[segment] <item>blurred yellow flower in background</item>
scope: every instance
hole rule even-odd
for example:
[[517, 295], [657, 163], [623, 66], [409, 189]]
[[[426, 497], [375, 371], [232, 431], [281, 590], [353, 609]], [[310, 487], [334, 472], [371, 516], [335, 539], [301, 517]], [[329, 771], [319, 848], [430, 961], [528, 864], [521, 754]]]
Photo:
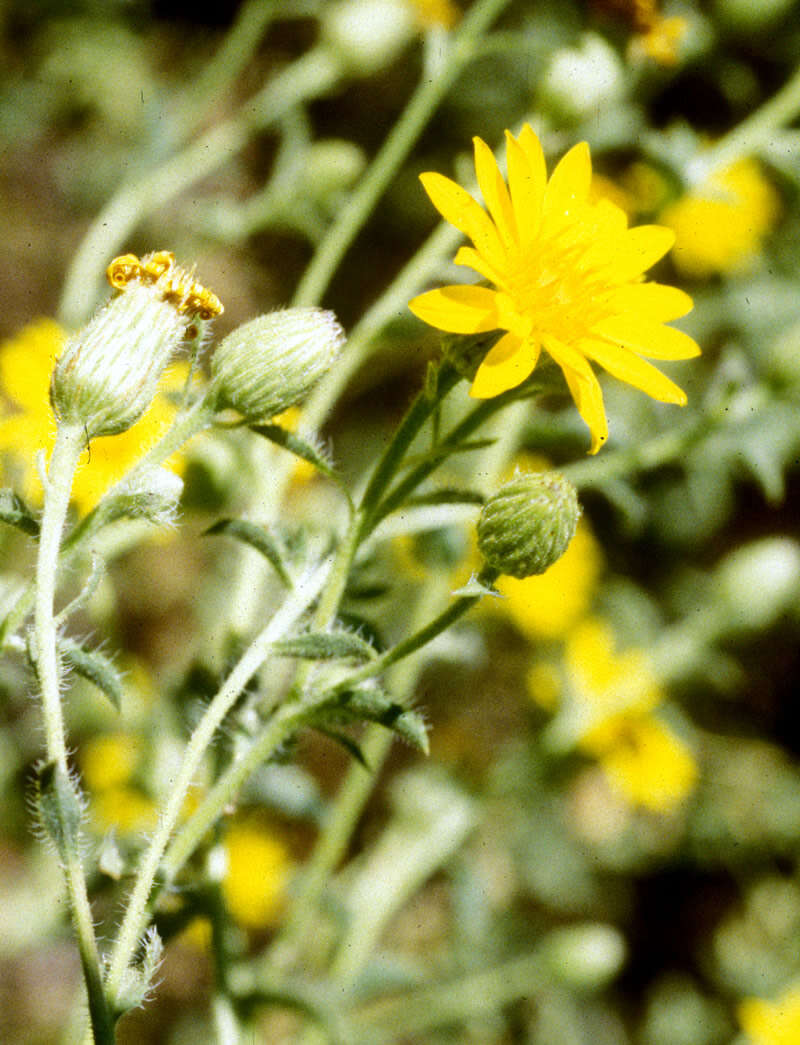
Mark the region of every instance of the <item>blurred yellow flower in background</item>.
[[[0, 390], [6, 398], [6, 404], [0, 408], [0, 449], [9, 458], [4, 467], [6, 481], [11, 481], [26, 500], [36, 504], [42, 503], [42, 491], [35, 465], [36, 452], [42, 449], [49, 454], [53, 445], [56, 426], [49, 399], [50, 375], [66, 336], [62, 328], [52, 320], [41, 319], [28, 324], [14, 337], [0, 344]], [[72, 500], [82, 514], [94, 507], [106, 490], [117, 481], [168, 428], [177, 409], [163, 396], [159, 396], [141, 420], [123, 433], [94, 439], [81, 459], [73, 485]], [[167, 371], [162, 387], [179, 387], [186, 375], [185, 364], [176, 364]]]
[[224, 844], [227, 855], [227, 868], [222, 884], [223, 897], [228, 910], [234, 919], [247, 928], [258, 929], [271, 927], [277, 922], [285, 903], [292, 864], [290, 854], [285, 844], [268, 824], [260, 819], [254, 817], [236, 821], [227, 828]]
[[96, 830], [101, 833], [113, 829], [122, 837], [133, 835], [150, 830], [155, 826], [157, 812], [154, 800], [132, 782], [140, 766], [144, 753], [144, 745], [140, 736], [122, 731], [98, 735], [88, 740], [80, 752], [79, 761], [83, 783], [89, 793], [89, 810]]
[[602, 552], [587, 523], [581, 518], [574, 536], [563, 556], [542, 574], [519, 580], [505, 575], [498, 579], [495, 586], [505, 598], [491, 601], [490, 607], [507, 614], [522, 634], [531, 641], [562, 638], [588, 610], [596, 590], [603, 565]]
[[734, 273], [747, 270], [760, 252], [765, 238], [774, 226], [780, 210], [779, 196], [755, 159], [744, 159], [710, 175], [708, 179], [662, 211], [659, 219], [675, 232], [676, 240], [672, 255], [675, 265], [687, 275], [703, 279], [716, 273]]
[[741, 1027], [753, 1045], [796, 1045], [800, 1040], [800, 983], [796, 983], [772, 1001], [755, 998], [747, 998], [738, 1006], [738, 1016]]
[[409, 0], [410, 6], [419, 25], [423, 28], [429, 28], [437, 26], [447, 29], [453, 28], [460, 20], [461, 12], [453, 0]]
[[419, 318], [438, 329], [462, 335], [504, 330], [479, 367], [469, 393], [475, 398], [491, 398], [523, 383], [533, 373], [543, 348], [560, 367], [578, 410], [591, 432], [590, 452], [595, 453], [609, 436], [601, 388], [589, 361], [660, 401], [686, 405], [684, 392], [643, 357], [669, 360], [688, 359], [701, 353], [696, 343], [685, 333], [665, 324], [691, 311], [692, 299], [681, 290], [644, 280], [644, 272], [669, 251], [675, 239], [671, 229], [653, 225], [629, 229], [625, 212], [608, 199], [590, 202], [592, 170], [588, 144], [580, 143], [567, 152], [548, 179], [542, 147], [532, 128], [526, 124], [517, 138], [506, 131], [508, 185], [503, 178], [491, 149], [479, 138], [474, 139], [476, 173], [486, 210], [459, 184], [433, 171], [420, 176], [426, 191], [440, 214], [474, 243], [458, 250], [454, 263], [472, 268], [493, 286], [457, 284], [429, 291], [413, 298], [408, 307]]
[[[616, 650], [613, 630], [606, 621], [587, 617], [566, 636], [563, 664], [565, 687], [559, 713], [577, 749], [597, 760], [612, 788], [629, 804], [664, 813], [674, 811], [693, 790], [699, 772], [690, 748], [654, 713], [666, 699], [645, 652], [638, 649]], [[549, 710], [559, 706], [556, 666], [546, 663], [533, 666], [527, 680], [531, 698]]]
[[578, 744], [581, 750], [597, 759], [612, 788], [629, 803], [657, 812], [670, 812], [680, 805], [693, 790], [697, 777], [697, 765], [688, 746], [653, 714], [620, 714], [612, 716], [588, 731]]

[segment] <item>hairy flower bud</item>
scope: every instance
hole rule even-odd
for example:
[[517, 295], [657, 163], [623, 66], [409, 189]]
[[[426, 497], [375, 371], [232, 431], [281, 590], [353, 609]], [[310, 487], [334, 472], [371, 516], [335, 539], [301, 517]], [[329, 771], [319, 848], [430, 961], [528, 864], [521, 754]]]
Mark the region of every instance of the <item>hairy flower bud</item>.
[[478, 521], [478, 547], [488, 565], [501, 573], [520, 579], [542, 573], [562, 556], [574, 534], [580, 514], [575, 488], [562, 476], [554, 472], [519, 475], [503, 486], [484, 506]]
[[173, 253], [161, 250], [139, 258], [131, 253], [113, 259], [106, 272], [109, 283], [119, 293], [79, 332], [68, 340], [51, 377], [50, 399], [59, 421], [84, 427], [87, 439], [124, 432], [140, 419], [153, 400], [160, 377], [195, 319], [209, 320], [222, 313], [224, 307], [215, 294], [194, 280], [192, 273], [176, 265]]
[[332, 312], [310, 307], [294, 308], [263, 315], [239, 327], [224, 339], [214, 353], [211, 363], [211, 389], [219, 408], [233, 407], [249, 421], [269, 419], [301, 401], [331, 366], [344, 342], [344, 333]]
[[60, 421], [85, 426], [87, 438], [116, 434], [130, 428], [145, 412], [154, 398], [160, 377], [183, 338], [189, 318], [179, 313], [172, 305], [160, 299], [154, 288], [136, 284], [131, 286], [98, 312], [83, 329], [68, 340], [52, 374], [50, 394], [53, 408]]

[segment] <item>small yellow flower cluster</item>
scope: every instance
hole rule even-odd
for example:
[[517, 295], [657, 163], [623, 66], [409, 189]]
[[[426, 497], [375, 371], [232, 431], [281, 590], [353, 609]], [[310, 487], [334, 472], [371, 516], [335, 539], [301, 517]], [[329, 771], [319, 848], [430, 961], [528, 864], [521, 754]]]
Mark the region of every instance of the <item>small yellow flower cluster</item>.
[[227, 828], [224, 842], [227, 858], [227, 868], [222, 884], [222, 891], [226, 906], [231, 915], [244, 927], [254, 929], [268, 928], [276, 924], [285, 903], [289, 881], [292, 871], [292, 862], [287, 847], [268, 823], [257, 817], [249, 817], [236, 820]]
[[[5, 474], [8, 480], [19, 479], [14, 484], [26, 499], [36, 504], [41, 503], [42, 493], [34, 464], [37, 451], [43, 448], [49, 455], [54, 441], [55, 424], [49, 400], [50, 379], [55, 361], [62, 349], [66, 335], [58, 324], [48, 319], [40, 319], [29, 324], [14, 337], [0, 345], [0, 387], [7, 403], [0, 410], [0, 449], [6, 453]], [[159, 396], [141, 420], [126, 431], [93, 439], [79, 467], [73, 487], [72, 500], [82, 514], [92, 508], [108, 488], [116, 482], [167, 429], [175, 413], [175, 406], [164, 396]], [[170, 368], [164, 380], [164, 387], [179, 388], [186, 375], [185, 363]]]
[[789, 987], [778, 997], [772, 1001], [756, 998], [745, 999], [740, 1005], [738, 1011], [739, 1022], [752, 1045], [796, 1045], [800, 1040], [800, 981]]
[[717, 273], [734, 273], [747, 270], [759, 254], [766, 236], [775, 225], [779, 212], [779, 199], [775, 189], [765, 177], [757, 161], [748, 158], [713, 173], [700, 185], [662, 211], [660, 221], [674, 231], [676, 238], [672, 256], [675, 264], [685, 274], [697, 278], [705, 278]]

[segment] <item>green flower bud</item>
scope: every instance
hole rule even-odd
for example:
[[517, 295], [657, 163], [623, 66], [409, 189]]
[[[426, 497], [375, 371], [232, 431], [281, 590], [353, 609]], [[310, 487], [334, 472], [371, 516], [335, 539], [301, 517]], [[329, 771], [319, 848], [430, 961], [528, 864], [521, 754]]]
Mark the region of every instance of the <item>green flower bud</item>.
[[162, 299], [159, 288], [135, 282], [128, 286], [97, 313], [84, 328], [68, 340], [52, 374], [50, 393], [52, 406], [60, 422], [83, 426], [88, 439], [119, 433], [131, 427], [149, 407], [156, 393], [159, 379], [185, 334], [191, 315], [179, 312], [174, 305]]
[[795, 541], [787, 537], [767, 537], [743, 545], [726, 555], [714, 572], [726, 631], [756, 631], [768, 628], [795, 604], [800, 593], [800, 548]]
[[369, 76], [388, 65], [413, 38], [416, 28], [410, 8], [396, 0], [341, 0], [337, 3], [329, 2], [323, 6], [320, 21], [321, 41], [336, 54], [354, 75]]
[[143, 474], [128, 480], [119, 488], [115, 496], [108, 501], [105, 510], [109, 518], [144, 518], [158, 525], [169, 525], [174, 522], [178, 506], [183, 490], [183, 480], [168, 468], [161, 467], [150, 469]]
[[625, 960], [626, 952], [625, 941], [619, 932], [611, 926], [597, 923], [585, 923], [568, 926], [553, 930], [547, 937], [542, 946], [542, 953], [548, 968], [560, 981], [579, 990], [597, 990], [606, 986], [619, 972]]
[[266, 420], [299, 403], [332, 365], [344, 342], [344, 333], [332, 312], [310, 307], [294, 308], [263, 315], [239, 327], [224, 339], [214, 353], [211, 363], [211, 394], [215, 395], [218, 408], [233, 407], [249, 421]]
[[575, 488], [562, 476], [554, 472], [519, 475], [505, 485], [484, 505], [478, 521], [478, 547], [487, 564], [501, 573], [520, 579], [544, 572], [563, 555], [574, 534], [580, 514]]
[[595, 115], [597, 111], [618, 101], [622, 96], [624, 84], [624, 68], [615, 50], [599, 35], [588, 33], [583, 36], [579, 47], [562, 49], [555, 53], [542, 79], [539, 91], [539, 101], [542, 106], [562, 119], [576, 121]]

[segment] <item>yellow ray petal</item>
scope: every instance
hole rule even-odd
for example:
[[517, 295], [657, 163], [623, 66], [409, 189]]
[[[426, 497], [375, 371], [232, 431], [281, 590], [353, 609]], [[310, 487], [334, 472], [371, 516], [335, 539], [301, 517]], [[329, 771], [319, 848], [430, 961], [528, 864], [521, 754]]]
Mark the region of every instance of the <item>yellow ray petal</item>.
[[547, 185], [544, 197], [544, 210], [545, 220], [561, 221], [580, 205], [586, 202], [591, 182], [591, 162], [588, 144], [583, 142], [572, 147], [559, 162], [553, 172]]
[[539, 345], [530, 339], [522, 340], [516, 335], [509, 332], [502, 336], [489, 352], [478, 370], [470, 390], [470, 395], [474, 398], [492, 398], [520, 384], [528, 378], [535, 368], [540, 352]]
[[540, 142], [528, 124], [523, 127], [519, 140], [513, 138], [510, 132], [506, 132], [506, 144], [510, 194], [515, 214], [518, 234], [521, 243], [526, 246], [535, 238], [540, 226], [543, 199], [546, 182], [546, 166]]
[[505, 288], [507, 282], [503, 274], [496, 269], [480, 254], [472, 247], [463, 246], [459, 248], [454, 258], [454, 264], [468, 267], [473, 269], [490, 282], [501, 288]]
[[508, 191], [492, 151], [482, 139], [476, 136], [473, 140], [474, 145], [475, 167], [478, 182], [484, 201], [505, 245], [510, 245], [516, 242], [517, 238], [516, 224]]
[[610, 343], [592, 339], [581, 340], [581, 349], [613, 376], [639, 389], [656, 400], [685, 406], [687, 400], [686, 394], [678, 386], [651, 364], [647, 362], [628, 349]]
[[608, 260], [609, 275], [616, 281], [623, 282], [640, 276], [667, 253], [676, 241], [674, 231], [663, 226], [653, 225], [646, 225], [627, 230], [615, 245], [614, 253]]
[[67, 334], [55, 321], [44, 318], [32, 322], [19, 331], [17, 335], [0, 345], [0, 380], [3, 392], [19, 406], [42, 415], [49, 415], [49, 390], [50, 376], [56, 359], [61, 352]]
[[434, 206], [445, 219], [470, 238], [480, 253], [484, 254], [489, 262], [498, 268], [502, 267], [504, 252], [499, 235], [489, 216], [471, 195], [455, 182], [435, 172], [420, 174], [420, 179]]
[[471, 334], [490, 331], [497, 328], [497, 315], [495, 303], [495, 293], [487, 288], [461, 285], [452, 285], [429, 291], [418, 296], [410, 301], [408, 307], [418, 318], [438, 329], [454, 333]]
[[578, 411], [590, 430], [592, 440], [589, 453], [595, 454], [608, 439], [608, 427], [600, 385], [586, 359], [576, 350], [552, 337], [543, 338], [544, 347], [561, 368]]
[[677, 288], [652, 282], [636, 284], [628, 284], [617, 288], [610, 294], [608, 303], [610, 308], [620, 313], [633, 313], [658, 323], [664, 323], [681, 317], [693, 309], [693, 299], [683, 291]]
[[666, 326], [634, 314], [626, 314], [608, 317], [593, 326], [592, 333], [601, 335], [605, 339], [622, 344], [649, 358], [675, 360], [693, 358], [700, 354], [700, 349], [696, 342], [687, 334], [675, 328]]

